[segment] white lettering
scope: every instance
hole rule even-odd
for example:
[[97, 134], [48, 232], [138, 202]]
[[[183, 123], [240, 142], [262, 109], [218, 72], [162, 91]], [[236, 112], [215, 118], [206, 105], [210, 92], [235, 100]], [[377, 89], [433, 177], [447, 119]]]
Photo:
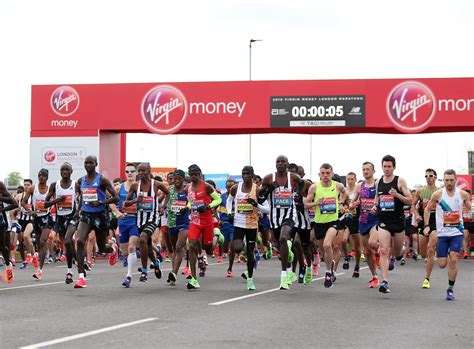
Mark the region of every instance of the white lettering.
[[418, 95], [417, 98], [407, 102], [405, 99], [406, 94], [408, 89], [404, 87], [400, 100], [394, 100], [392, 107], [395, 111], [397, 118], [403, 122], [411, 115], [413, 116], [413, 122], [417, 122], [416, 115], [416, 111], [423, 106], [431, 101], [427, 95]]
[[246, 102], [241, 103], [239, 102], [210, 102], [206, 103], [200, 102], [191, 102], [190, 105], [190, 114], [238, 114], [239, 119], [242, 116], [246, 106]]
[[471, 109], [471, 104], [473, 104], [474, 103], [474, 99], [459, 99], [455, 100], [451, 99], [440, 99], [438, 102], [438, 110], [441, 111], [470, 111]]
[[69, 111], [68, 107], [69, 103], [70, 103], [77, 100], [77, 97], [73, 94], [69, 95], [68, 97], [64, 99], [62, 98], [63, 90], [61, 90], [58, 97], [54, 98], [53, 102], [57, 110], [60, 111], [65, 108], [67, 113]]
[[157, 123], [164, 118], [167, 126], [169, 123], [169, 113], [175, 109], [182, 106], [180, 99], [176, 98], [172, 98], [167, 102], [163, 104], [159, 104], [159, 99], [162, 93], [157, 93], [155, 99], [153, 103], [149, 103], [146, 109], [146, 111], [150, 116], [152, 122]]
[[54, 127], [71, 127], [76, 128], [78, 123], [78, 120], [52, 120], [51, 122], [51, 126]]

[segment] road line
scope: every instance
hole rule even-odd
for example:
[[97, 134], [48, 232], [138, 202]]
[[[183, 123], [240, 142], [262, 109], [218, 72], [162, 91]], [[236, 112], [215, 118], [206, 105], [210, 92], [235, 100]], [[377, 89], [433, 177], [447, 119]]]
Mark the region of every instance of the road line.
[[126, 327], [134, 326], [140, 324], [148, 322], [157, 320], [157, 318], [146, 318], [148, 319], [139, 320], [122, 324], [117, 325], [104, 328], [82, 333], [53, 340], [39, 343], [26, 346], [19, 348], [22, 349], [28, 349], [41, 348], [47, 346], [53, 345], [66, 342], [99, 334], [112, 331]]

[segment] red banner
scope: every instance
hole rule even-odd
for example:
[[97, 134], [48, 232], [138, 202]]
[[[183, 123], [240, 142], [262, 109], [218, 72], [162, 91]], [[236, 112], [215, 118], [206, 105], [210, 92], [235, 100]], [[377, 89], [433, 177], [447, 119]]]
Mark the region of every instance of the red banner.
[[474, 78], [448, 78], [444, 79], [414, 79], [290, 81], [213, 82], [164, 83], [32, 86], [32, 117], [31, 124], [32, 136], [73, 135], [89, 135], [101, 131], [173, 133], [257, 133], [278, 132], [301, 133], [346, 133], [359, 132], [408, 133], [474, 130]]
[[470, 190], [472, 194], [473, 179], [473, 176], [471, 175], [459, 175], [458, 173], [457, 177], [457, 181], [456, 186], [463, 190]]

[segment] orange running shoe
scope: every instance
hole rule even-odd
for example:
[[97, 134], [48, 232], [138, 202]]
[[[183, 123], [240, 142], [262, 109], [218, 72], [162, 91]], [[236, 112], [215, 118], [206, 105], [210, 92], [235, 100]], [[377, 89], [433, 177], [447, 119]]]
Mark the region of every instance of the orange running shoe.
[[379, 284], [379, 280], [377, 276], [373, 277], [370, 281], [369, 279], [368, 287], [371, 288], [376, 288]]
[[26, 259], [26, 264], [28, 264], [28, 265], [32, 263], [33, 259], [31, 255], [32, 254], [27, 254]]
[[33, 278], [38, 279], [36, 280], [41, 280], [42, 278], [42, 271], [41, 269], [37, 269], [35, 273], [34, 275], [33, 273]]
[[13, 268], [11, 264], [10, 265], [6, 267], [6, 280], [7, 284], [11, 284], [13, 282], [14, 278]]
[[188, 265], [187, 267], [186, 265], [183, 269], [181, 274], [184, 275], [188, 275], [190, 270], [189, 269]]
[[118, 257], [118, 248], [116, 244], [113, 244], [112, 247], [115, 250], [109, 256], [109, 264], [112, 266], [116, 264]]
[[1, 273], [0, 274], [0, 282], [3, 278], [3, 277]]
[[229, 278], [233, 277], [233, 272], [229, 270], [228, 269], [226, 277], [227, 276]]
[[319, 264], [315, 264], [317, 265], [313, 265], [313, 276], [317, 276], [319, 271]]
[[39, 265], [38, 260], [38, 253], [35, 253], [33, 257], [33, 265], [36, 269]]
[[223, 261], [223, 257], [221, 256], [220, 255], [217, 259], [217, 263], [222, 263]]
[[86, 280], [82, 278], [79, 278], [75, 284], [74, 283], [74, 288], [86, 288], [87, 286]]

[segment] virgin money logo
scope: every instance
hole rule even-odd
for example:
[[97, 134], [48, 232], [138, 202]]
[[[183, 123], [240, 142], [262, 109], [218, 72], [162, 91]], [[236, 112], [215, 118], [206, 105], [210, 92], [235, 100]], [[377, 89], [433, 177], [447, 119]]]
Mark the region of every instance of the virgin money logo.
[[148, 129], [154, 133], [163, 134], [170, 134], [178, 131], [186, 119], [187, 115], [187, 102], [183, 94], [176, 88], [166, 85], [159, 85], [150, 90], [143, 99], [141, 109], [141, 113], [144, 121]]
[[436, 103], [435, 96], [427, 86], [421, 83], [412, 81], [408, 81], [397, 85], [390, 93], [387, 99], [387, 112], [395, 127], [404, 132], [411, 133], [419, 132], [427, 128], [435, 115], [436, 111]]
[[55, 161], [56, 159], [56, 153], [53, 151], [49, 150], [44, 153], [44, 158], [47, 163], [51, 163]]
[[51, 96], [50, 102], [52, 110], [58, 115], [64, 117], [72, 115], [78, 109], [80, 100], [79, 95], [75, 89], [69, 86], [61, 86], [54, 91]]

